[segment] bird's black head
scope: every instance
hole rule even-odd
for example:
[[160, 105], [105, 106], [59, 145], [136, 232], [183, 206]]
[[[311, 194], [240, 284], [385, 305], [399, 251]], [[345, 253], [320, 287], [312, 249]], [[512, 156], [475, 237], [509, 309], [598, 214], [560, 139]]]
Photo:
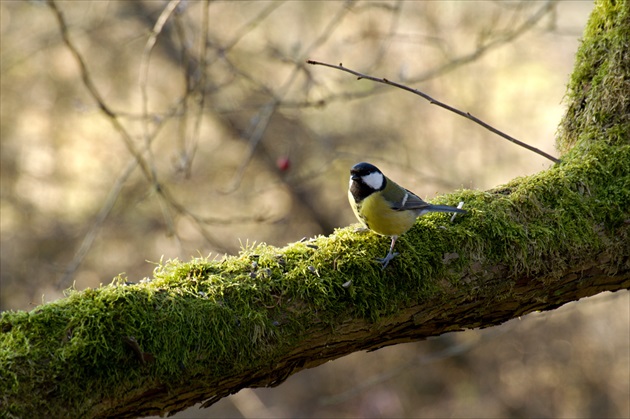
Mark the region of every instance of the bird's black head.
[[350, 178], [349, 189], [357, 203], [365, 198], [375, 192], [383, 190], [386, 185], [386, 178], [377, 167], [369, 163], [362, 162], [353, 166], [350, 171]]

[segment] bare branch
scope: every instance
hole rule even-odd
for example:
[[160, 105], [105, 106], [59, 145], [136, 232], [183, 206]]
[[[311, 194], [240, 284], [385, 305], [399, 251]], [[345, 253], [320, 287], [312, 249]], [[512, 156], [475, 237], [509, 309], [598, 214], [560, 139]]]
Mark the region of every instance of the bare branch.
[[[109, 215], [125, 183], [136, 166], [140, 166], [142, 172], [157, 193], [157, 197], [168, 232], [180, 241], [169, 209], [174, 209], [177, 213], [190, 218], [198, 227], [205, 239], [217, 249], [225, 249], [224, 245], [206, 230], [205, 225], [224, 224], [226, 220], [199, 216], [192, 213], [174, 199], [166, 189], [158, 183], [156, 170], [143, 154], [150, 153], [152, 141], [163, 124], [159, 125], [153, 132], [149, 132], [148, 121], [152, 120], [148, 112], [148, 104], [147, 85], [150, 55], [158, 36], [162, 31], [166, 22], [180, 2], [175, 0], [170, 1], [153, 28], [152, 33], [144, 49], [139, 80], [143, 101], [142, 115], [138, 118], [143, 121], [145, 146], [143, 151], [136, 148], [131, 135], [120, 121], [120, 114], [116, 113], [107, 105], [92, 78], [83, 57], [69, 35], [68, 28], [62, 13], [53, 0], [49, 0], [48, 4], [53, 11], [58, 23], [63, 42], [73, 55], [80, 68], [82, 80], [89, 93], [105, 116], [119, 133], [133, 158], [118, 177], [75, 254], [57, 283], [57, 287], [65, 287], [70, 281], [88, 253], [100, 229]], [[258, 222], [265, 217], [257, 216], [237, 217], [240, 222]], [[183, 106], [185, 99], [170, 113], [163, 117], [169, 117], [178, 113], [177, 108]], [[197, 116], [200, 120], [203, 107], [203, 94]], [[201, 49], [205, 51], [205, 46]]]
[[428, 101], [432, 104], [443, 108], [470, 120], [478, 124], [492, 132], [520, 146], [536, 153], [556, 163], [561, 161], [537, 148], [520, 141], [506, 134], [467, 112], [462, 111], [435, 99], [421, 91], [396, 82], [391, 81], [385, 78], [380, 78], [368, 75], [346, 68], [341, 64], [337, 65], [311, 60], [307, 60], [308, 64], [325, 66], [347, 72], [358, 77], [358, 80], [365, 79], [384, 84], [393, 86], [410, 92], [420, 96]]
[[79, 65], [82, 79], [91, 96], [94, 98], [102, 112], [106, 115], [108, 119], [121, 136], [128, 150], [137, 161], [143, 173], [149, 182], [153, 185], [156, 190], [159, 190], [159, 186], [155, 172], [151, 169], [139, 150], [137, 150], [130, 135], [118, 119], [117, 114], [106, 105], [104, 100], [93, 81], [81, 54], [78, 49], [69, 37], [68, 29], [63, 15], [57, 6], [54, 0], [48, 0], [48, 4], [54, 13], [58, 23], [63, 41], [72, 54]]
[[309, 46], [304, 49], [296, 62], [295, 66], [283, 85], [278, 89], [278, 93], [274, 94], [273, 99], [263, 106], [256, 119], [255, 126], [249, 140], [249, 146], [247, 154], [235, 174], [228, 191], [233, 191], [240, 185], [244, 172], [254, 155], [256, 148], [262, 139], [268, 125], [277, 108], [293, 84], [302, 68], [300, 63], [316, 48], [326, 42], [333, 34], [338, 25], [351, 9], [351, 5], [344, 3], [323, 29], [320, 34]]
[[181, 0], [170, 0], [165, 7], [157, 20], [145, 45], [141, 59], [139, 77], [139, 84], [142, 101], [142, 109], [144, 134], [147, 150], [151, 150], [148, 144], [148, 125], [149, 121], [148, 108], [148, 97], [147, 86], [148, 80], [149, 64], [151, 53], [156, 43], [158, 37], [170, 17], [175, 11]]
[[116, 180], [97, 215], [83, 239], [78, 249], [75, 253], [71, 262], [66, 267], [63, 274], [57, 283], [57, 288], [62, 289], [68, 287], [70, 281], [74, 276], [76, 271], [81, 264], [91, 248], [93, 243], [97, 236], [98, 232], [109, 215], [113, 207], [116, 202], [125, 183], [138, 164], [137, 159], [132, 159], [123, 170]]
[[[514, 41], [530, 30], [545, 16], [555, 10], [555, 0], [547, 0], [536, 12], [521, 24], [517, 26], [512, 30], [503, 33], [485, 42], [479, 42], [475, 50], [469, 53], [455, 57], [450, 57], [448, 61], [417, 76], [405, 80], [407, 84], [418, 83], [430, 80], [444, 75], [470, 63], [474, 62], [489, 52], [504, 45]], [[384, 92], [384, 89], [376, 89], [369, 91], [334, 93], [314, 101], [284, 102], [282, 107], [293, 107], [304, 108], [321, 106], [326, 103], [338, 101], [357, 99]]]

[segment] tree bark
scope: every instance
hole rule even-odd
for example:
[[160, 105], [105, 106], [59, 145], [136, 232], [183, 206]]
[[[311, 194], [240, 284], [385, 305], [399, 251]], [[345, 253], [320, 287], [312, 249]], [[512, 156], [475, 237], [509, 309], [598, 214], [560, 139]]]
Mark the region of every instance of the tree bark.
[[554, 309], [566, 303], [605, 291], [630, 290], [630, 8], [626, 2], [600, 1], [590, 18], [569, 87], [567, 113], [561, 125], [560, 148], [565, 152], [560, 163], [545, 171], [489, 191], [460, 191], [440, 199], [446, 202], [465, 201], [470, 213], [451, 224], [445, 215], [426, 216], [398, 242], [400, 254], [384, 272], [372, 260], [387, 251], [388, 241], [371, 234], [359, 234], [348, 228], [310, 241], [291, 244], [281, 249], [261, 244], [221, 261], [170, 262], [155, 271], [154, 278], [132, 285], [119, 278], [110, 285], [69, 294], [65, 299], [40, 306], [30, 312], [5, 312], [0, 319], [0, 400], [2, 413], [16, 416], [129, 417], [176, 412], [203, 400], [206, 406], [245, 387], [277, 386], [293, 373], [360, 350], [370, 350], [465, 329], [493, 326], [534, 311]]

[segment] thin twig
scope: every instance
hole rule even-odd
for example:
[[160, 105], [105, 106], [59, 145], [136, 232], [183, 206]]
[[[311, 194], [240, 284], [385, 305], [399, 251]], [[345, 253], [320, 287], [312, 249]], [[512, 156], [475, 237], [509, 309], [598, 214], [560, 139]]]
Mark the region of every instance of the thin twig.
[[463, 65], [476, 61], [488, 52], [506, 44], [514, 41], [534, 27], [542, 18], [553, 10], [556, 4], [556, 0], [547, 0], [540, 8], [519, 26], [515, 26], [512, 30], [499, 36], [495, 36], [493, 39], [479, 45], [472, 53], [453, 59], [436, 69], [428, 71], [420, 76], [407, 81], [413, 83], [431, 79], [452, 71]]
[[[141, 170], [144, 176], [151, 186], [153, 190], [157, 192], [158, 200], [162, 205], [164, 200], [172, 204], [172, 199], [158, 182], [157, 173], [147, 160], [143, 157], [144, 151], [137, 148], [131, 135], [120, 121], [118, 116], [106, 103], [95, 84], [84, 60], [76, 45], [70, 38], [67, 24], [63, 15], [54, 0], [48, 0], [47, 3], [55, 15], [63, 42], [69, 50], [79, 66], [82, 80], [84, 85], [103, 113], [120, 135], [130, 153]], [[120, 192], [123, 183], [135, 166], [131, 164], [127, 167], [129, 171], [125, 170], [111, 191], [94, 224], [84, 239], [80, 247], [58, 283], [60, 285], [67, 283], [72, 277], [90, 249], [98, 231], [110, 212]]]
[[102, 226], [109, 215], [121, 192], [123, 187], [131, 174], [138, 165], [137, 159], [132, 158], [125, 168], [118, 177], [111, 189], [104, 203], [83, 239], [81, 245], [75, 253], [71, 262], [66, 267], [61, 277], [56, 284], [58, 289], [63, 289], [67, 287], [90, 250]]
[[149, 182], [153, 185], [156, 190], [160, 190], [157, 181], [156, 176], [135, 146], [131, 136], [119, 121], [116, 113], [108, 107], [93, 81], [81, 54], [69, 37], [68, 28], [62, 13], [57, 6], [54, 0], [48, 0], [48, 4], [54, 13], [59, 26], [62, 39], [64, 43], [70, 51], [79, 65], [82, 79], [85, 86], [98, 105], [102, 112], [106, 115], [123, 139], [128, 150], [137, 161], [143, 173]]
[[[185, 103], [189, 95], [195, 92], [191, 86], [187, 85], [186, 97], [172, 111], [159, 116], [160, 123], [152, 131], [148, 121], [152, 120], [148, 108], [149, 97], [147, 89], [150, 59], [158, 37], [165, 32], [166, 24], [176, 11], [177, 5], [181, 4], [181, 0], [170, 0], [152, 28], [149, 39], [145, 45], [141, 61], [139, 81], [142, 100], [142, 114], [136, 117], [144, 122], [143, 127], [144, 146], [136, 145], [130, 133], [121, 122], [121, 117], [135, 118], [134, 116], [114, 111], [101, 94], [87, 66], [86, 61], [74, 42], [70, 37], [68, 25], [61, 11], [54, 0], [48, 0], [48, 4], [56, 17], [62, 40], [73, 56], [79, 67], [83, 83], [100, 110], [122, 137], [133, 159], [127, 165], [116, 180], [102, 206], [74, 255], [72, 260], [66, 267], [57, 283], [57, 287], [65, 287], [69, 284], [91, 249], [93, 244], [120, 195], [122, 188], [135, 168], [139, 165], [144, 176], [151, 185], [156, 194], [169, 233], [175, 236], [181, 246], [181, 241], [177, 233], [171, 212], [191, 219], [206, 240], [218, 251], [227, 251], [223, 242], [209, 233], [205, 227], [218, 224], [223, 225], [232, 222], [275, 222], [267, 217], [256, 214], [224, 219], [216, 217], [204, 217], [190, 212], [185, 205], [180, 204], [158, 181], [158, 176], [152, 163], [151, 144], [165, 121], [182, 112], [186, 113]], [[204, 12], [203, 30], [206, 38], [201, 47], [199, 54], [200, 67], [204, 69], [207, 65], [209, 5], [211, 0], [207, 0]], [[193, 137], [199, 136], [199, 124], [204, 106], [203, 87], [207, 76], [203, 71], [198, 90], [200, 96]], [[268, 14], [278, 6], [268, 8]]]
[[230, 192], [235, 190], [239, 187], [245, 171], [252, 159], [259, 144], [260, 143], [269, 124], [278, 107], [290, 89], [303, 67], [300, 63], [314, 50], [321, 45], [333, 35], [335, 29], [338, 28], [339, 24], [351, 9], [351, 5], [344, 4], [336, 14], [331, 18], [318, 37], [308, 46], [304, 50], [296, 62], [295, 66], [285, 81], [271, 100], [262, 107], [256, 119], [256, 124], [249, 139], [249, 145], [247, 154], [233, 177], [231, 184], [225, 193]]
[[[517, 39], [537, 24], [544, 16], [553, 11], [557, 0], [547, 0], [538, 10], [519, 26], [515, 27], [510, 31], [494, 37], [494, 39], [479, 44], [473, 51], [461, 56], [451, 58], [445, 63], [418, 75], [404, 80], [408, 84], [416, 84], [428, 81], [442, 76], [466, 65], [476, 61], [489, 52]], [[284, 101], [281, 108], [310, 108], [315, 107], [319, 108], [325, 104], [336, 102], [360, 99], [385, 92], [386, 86], [380, 85], [374, 89], [349, 92], [335, 92], [314, 101]]]
[[[185, 142], [182, 148], [182, 155], [185, 159], [184, 165], [186, 178], [190, 178], [192, 170], [192, 162], [194, 158], [201, 133], [201, 123], [204, 116], [205, 102], [206, 96], [205, 91], [209, 72], [208, 67], [208, 58], [210, 31], [210, 0], [206, 0], [203, 7], [202, 30], [201, 28], [203, 42], [201, 42], [198, 60], [199, 72], [198, 85], [196, 98], [197, 106], [194, 121], [193, 130], [190, 140], [184, 139]], [[186, 81], [192, 78], [187, 76]]]
[[[170, 0], [161, 13], [153, 27], [150, 36], [146, 43], [143, 51], [140, 65], [139, 82], [142, 100], [143, 122], [145, 149], [148, 156], [148, 161], [153, 174], [157, 177], [155, 167], [150, 163], [154, 160], [150, 144], [149, 131], [149, 120], [148, 110], [149, 102], [147, 89], [149, 68], [150, 57], [158, 37], [162, 32], [167, 22], [175, 11], [181, 0]], [[169, 236], [175, 236], [179, 243], [179, 238], [175, 231], [174, 221], [168, 209], [168, 205], [162, 199], [158, 199], [168, 233]]]
[[[157, 38], [162, 31], [164, 26], [179, 4], [181, 0], [171, 0], [164, 9], [156, 22], [146, 43], [143, 51], [140, 65], [139, 84], [141, 93], [143, 108], [143, 119], [148, 123], [148, 97], [147, 86], [148, 80], [149, 64], [151, 53], [157, 41]], [[145, 124], [145, 137], [148, 133], [148, 129]]]
[[495, 128], [483, 121], [467, 112], [462, 111], [435, 99], [423, 92], [405, 85], [391, 81], [385, 78], [380, 78], [368, 75], [346, 68], [341, 63], [337, 65], [311, 60], [307, 60], [308, 64], [325, 66], [347, 72], [358, 77], [358, 80], [365, 79], [384, 84], [393, 86], [410, 92], [420, 96], [428, 101], [432, 104], [443, 108], [472, 121], [478, 124], [492, 132], [520, 146], [536, 153], [556, 163], [560, 163], [560, 160], [537, 148], [527, 144]]
[[168, 20], [182, 0], [171, 0], [162, 11], [154, 26], [148, 39], [144, 47], [140, 63], [139, 80], [139, 84], [142, 100], [143, 122], [145, 142], [148, 151], [150, 151], [150, 147], [148, 145], [148, 126], [149, 122], [148, 109], [148, 102], [149, 102], [147, 89], [150, 58], [151, 54], [159, 36]]
[[222, 55], [224, 55], [232, 49], [244, 36], [248, 34], [267, 18], [270, 14], [285, 3], [285, 1], [279, 1], [275, 2], [272, 2], [251, 20], [245, 23], [237, 29], [232, 37], [232, 39], [222, 46], [220, 50]]

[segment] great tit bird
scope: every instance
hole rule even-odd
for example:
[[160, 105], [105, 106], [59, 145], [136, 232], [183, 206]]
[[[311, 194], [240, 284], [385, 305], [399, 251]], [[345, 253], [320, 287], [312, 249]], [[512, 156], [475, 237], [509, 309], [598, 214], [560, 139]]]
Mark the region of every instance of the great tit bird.
[[389, 253], [383, 258], [378, 259], [384, 269], [397, 254], [393, 252], [397, 238], [409, 230], [413, 225], [417, 217], [421, 216], [429, 212], [437, 212], [466, 213], [466, 211], [455, 207], [443, 205], [432, 205], [424, 201], [413, 193], [390, 180], [376, 167], [370, 163], [362, 162], [353, 166], [350, 171], [350, 176], [348, 197], [353, 210], [359, 221], [370, 230], [380, 235], [392, 237]]

